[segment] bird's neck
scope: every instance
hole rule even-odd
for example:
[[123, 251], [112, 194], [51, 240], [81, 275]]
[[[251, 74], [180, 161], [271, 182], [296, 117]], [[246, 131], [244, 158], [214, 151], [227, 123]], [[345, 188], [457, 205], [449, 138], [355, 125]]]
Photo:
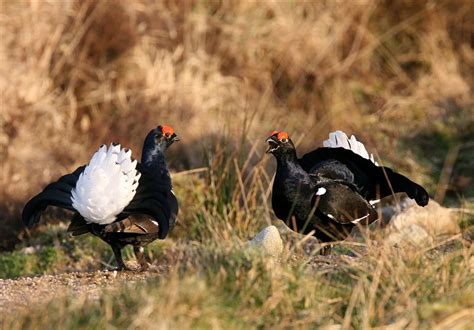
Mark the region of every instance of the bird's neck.
[[167, 170], [167, 166], [165, 156], [163, 150], [156, 148], [147, 148], [146, 145], [143, 149], [141, 163], [146, 167], [152, 169], [162, 168], [166, 168]]
[[169, 172], [165, 157], [164, 152], [161, 148], [153, 147], [149, 147], [145, 144], [143, 148], [141, 161], [142, 165], [145, 169], [149, 171], [149, 173], [155, 176], [159, 177], [163, 180], [168, 182], [171, 188], [171, 181]]
[[298, 160], [295, 155], [294, 157], [289, 157], [277, 158], [277, 167], [276, 174], [273, 185], [272, 196], [272, 205], [278, 218], [282, 220], [287, 221], [291, 215], [295, 215], [297, 219], [302, 218], [306, 219], [307, 214], [311, 208], [311, 199], [314, 192], [314, 185], [310, 176], [300, 165]]
[[278, 164], [284, 165], [289, 164], [294, 164], [298, 163], [297, 155], [295, 150], [288, 150], [287, 152], [280, 154], [276, 155], [277, 163]]
[[285, 185], [285, 190], [292, 189], [296, 189], [311, 190], [314, 185], [310, 176], [301, 166], [297, 158], [296, 153], [291, 154], [280, 155], [277, 159], [277, 169], [276, 173], [275, 184], [280, 185]]
[[279, 172], [278, 171], [283, 172], [288, 172], [288, 174], [297, 174], [306, 175], [309, 177], [308, 173], [301, 167], [297, 158], [296, 152], [292, 149], [289, 153], [280, 154], [276, 157], [277, 161], [277, 174]]

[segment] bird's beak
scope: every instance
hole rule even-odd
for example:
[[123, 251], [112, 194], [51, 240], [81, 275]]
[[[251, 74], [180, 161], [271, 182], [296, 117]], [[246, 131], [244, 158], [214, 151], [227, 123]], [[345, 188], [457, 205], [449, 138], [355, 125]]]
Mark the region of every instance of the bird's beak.
[[180, 140], [176, 134], [173, 138], [174, 143], [175, 142], [180, 141]]
[[279, 145], [277, 141], [276, 142], [273, 138], [269, 138], [265, 141], [268, 143], [268, 147], [265, 153], [271, 153], [279, 148]]

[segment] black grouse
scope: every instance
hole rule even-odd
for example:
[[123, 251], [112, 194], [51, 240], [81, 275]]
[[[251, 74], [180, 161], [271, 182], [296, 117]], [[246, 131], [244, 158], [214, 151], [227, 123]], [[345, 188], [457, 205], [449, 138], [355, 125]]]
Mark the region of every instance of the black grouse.
[[[368, 225], [377, 219], [377, 213], [373, 206], [377, 202], [382, 198], [398, 192], [404, 192], [421, 206], [427, 205], [429, 197], [425, 189], [416, 183], [386, 167], [379, 166], [361, 143], [353, 136], [349, 139], [346, 134], [340, 131], [331, 133], [329, 139], [324, 142], [324, 147], [315, 150], [298, 159], [294, 145], [286, 132], [273, 131], [267, 140], [268, 146], [267, 153], [272, 153], [277, 161], [277, 169], [272, 191], [272, 205], [276, 216], [290, 224], [296, 230], [306, 234], [315, 229], [314, 235], [322, 242], [329, 242], [346, 239], [355, 225]], [[325, 249], [321, 253], [327, 253], [330, 249]]]
[[122, 259], [121, 250], [124, 246], [131, 244], [142, 270], [146, 270], [149, 266], [144, 257], [143, 246], [157, 239], [164, 239], [175, 224], [178, 211], [178, 202], [172, 190], [172, 184], [164, 154], [165, 150], [174, 142], [179, 140], [171, 127], [163, 125], [150, 131], [144, 141], [141, 164], [133, 160], [129, 149], [123, 149], [117, 144], [111, 144], [108, 148], [103, 144], [94, 155], [89, 164], [78, 168], [73, 173], [62, 176], [59, 180], [48, 185], [44, 190], [29, 201], [23, 209], [22, 218], [25, 225], [31, 227], [39, 222], [41, 213], [50, 205], [67, 209], [75, 212], [67, 232], [74, 236], [89, 233], [99, 237], [111, 246], [120, 270], [129, 269]]

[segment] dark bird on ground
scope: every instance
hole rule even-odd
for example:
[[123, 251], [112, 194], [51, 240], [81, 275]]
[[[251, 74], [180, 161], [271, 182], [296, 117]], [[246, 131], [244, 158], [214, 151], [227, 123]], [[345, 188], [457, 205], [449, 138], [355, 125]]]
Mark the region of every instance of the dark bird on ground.
[[143, 146], [141, 164], [133, 160], [129, 149], [123, 149], [117, 144], [113, 143], [109, 147], [102, 145], [87, 165], [80, 167], [70, 174], [65, 175], [49, 185], [40, 193], [32, 198], [23, 209], [22, 218], [25, 225], [30, 228], [39, 222], [41, 214], [49, 205], [75, 211], [67, 232], [74, 236], [90, 233], [100, 238], [111, 246], [120, 270], [129, 270], [122, 258], [121, 249], [128, 244], [133, 246], [134, 252], [142, 270], [146, 270], [149, 266], [144, 257], [144, 246], [157, 239], [164, 239], [175, 224], [178, 211], [178, 202], [172, 190], [172, 184], [164, 153], [170, 145], [179, 140], [171, 127], [164, 125], [151, 130], [146, 137]]
[[[267, 140], [268, 146], [267, 153], [272, 153], [277, 161], [277, 169], [272, 191], [272, 206], [276, 216], [294, 227], [293, 229], [306, 234], [314, 230], [314, 236], [323, 243], [346, 239], [355, 225], [367, 225], [377, 220], [377, 213], [373, 205], [385, 197], [400, 192], [404, 192], [421, 206], [428, 205], [429, 197], [424, 188], [400, 174], [387, 167], [378, 166], [374, 159], [373, 155], [369, 155], [364, 145], [353, 136], [349, 139], [346, 134], [340, 131], [331, 133], [329, 139], [324, 142], [324, 146], [306, 154], [301, 158], [297, 157], [295, 146], [286, 132], [273, 131]], [[327, 254], [329, 248], [321, 252]]]

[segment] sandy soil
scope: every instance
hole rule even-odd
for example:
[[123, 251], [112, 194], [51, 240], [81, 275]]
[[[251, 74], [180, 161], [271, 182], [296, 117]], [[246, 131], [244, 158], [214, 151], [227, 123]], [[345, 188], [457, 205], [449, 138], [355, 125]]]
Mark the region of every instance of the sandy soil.
[[11, 313], [23, 309], [29, 309], [33, 306], [39, 303], [43, 304], [62, 296], [67, 295], [80, 296], [84, 295], [90, 298], [95, 299], [99, 297], [100, 293], [104, 288], [111, 289], [118, 287], [125, 282], [128, 284], [154, 277], [161, 276], [167, 272], [166, 266], [156, 268], [154, 271], [141, 272], [125, 271], [118, 272], [114, 271], [76, 272], [53, 275], [47, 275], [31, 277], [23, 277], [15, 279], [0, 279], [0, 315], [4, 313]]

